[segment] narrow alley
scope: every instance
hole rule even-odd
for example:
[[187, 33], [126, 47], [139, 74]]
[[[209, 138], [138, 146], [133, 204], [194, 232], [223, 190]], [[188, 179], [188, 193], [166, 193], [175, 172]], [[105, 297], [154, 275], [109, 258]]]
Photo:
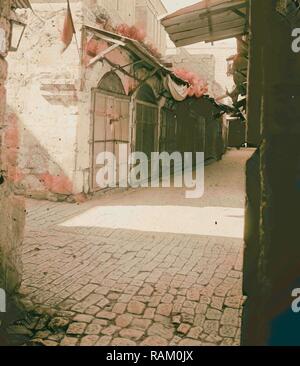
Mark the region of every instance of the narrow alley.
[[232, 148], [220, 161], [205, 168], [205, 195], [200, 199], [185, 200], [185, 188], [132, 189], [121, 193], [109, 193], [95, 200], [80, 204], [58, 203], [46, 201], [27, 200], [27, 213], [26, 234], [23, 249], [23, 283], [20, 291], [23, 296], [23, 302], [31, 313], [26, 326], [32, 338], [31, 344], [63, 345], [239, 345], [242, 296], [242, 270], [244, 203], [244, 167], [253, 150], [249, 149], [236, 150]]

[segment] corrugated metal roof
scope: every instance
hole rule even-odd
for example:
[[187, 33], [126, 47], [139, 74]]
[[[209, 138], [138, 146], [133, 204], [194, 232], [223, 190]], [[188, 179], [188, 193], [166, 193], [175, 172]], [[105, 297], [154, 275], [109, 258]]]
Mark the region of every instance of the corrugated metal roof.
[[17, 9], [18, 8], [22, 8], [20, 9], [24, 8], [27, 9], [25, 8], [30, 8], [31, 10], [31, 5], [29, 1], [30, 0], [13, 0], [12, 2], [13, 6]]
[[239, 36], [248, 32], [248, 0], [204, 0], [196, 4], [185, 8], [169, 15], [162, 19], [162, 23], [170, 37], [177, 47], [184, 46], [199, 42], [210, 42]]

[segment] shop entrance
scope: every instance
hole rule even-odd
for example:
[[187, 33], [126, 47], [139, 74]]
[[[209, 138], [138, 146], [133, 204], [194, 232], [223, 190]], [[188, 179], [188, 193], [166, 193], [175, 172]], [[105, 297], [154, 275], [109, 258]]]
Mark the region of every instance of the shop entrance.
[[[93, 91], [93, 110], [92, 153], [92, 158], [91, 187], [94, 192], [100, 190], [100, 189], [96, 181], [97, 171], [104, 166], [97, 164], [97, 157], [100, 153], [105, 152], [114, 153], [118, 160], [119, 154], [119, 144], [128, 144], [127, 150], [129, 153], [129, 142], [130, 138], [129, 133], [129, 110], [130, 98], [126, 96], [124, 88], [120, 79], [115, 73], [107, 73], [102, 79], [99, 84], [99, 87]], [[116, 182], [119, 183], [119, 161], [117, 161]]]

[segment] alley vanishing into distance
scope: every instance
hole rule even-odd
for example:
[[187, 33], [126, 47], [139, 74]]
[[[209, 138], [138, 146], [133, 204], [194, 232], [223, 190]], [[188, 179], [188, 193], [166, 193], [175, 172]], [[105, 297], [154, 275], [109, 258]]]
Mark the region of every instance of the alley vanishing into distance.
[[81, 204], [57, 203], [45, 201], [28, 200], [26, 231], [23, 253], [24, 274], [21, 290], [24, 305], [31, 311], [25, 325], [32, 344], [61, 345], [229, 345], [239, 345], [241, 319], [244, 205], [244, 170], [246, 161], [254, 150], [249, 149], [229, 150], [222, 160], [206, 167], [205, 174], [205, 195], [200, 199], [185, 200], [185, 188], [132, 189], [121, 193], [109, 193], [97, 199]]

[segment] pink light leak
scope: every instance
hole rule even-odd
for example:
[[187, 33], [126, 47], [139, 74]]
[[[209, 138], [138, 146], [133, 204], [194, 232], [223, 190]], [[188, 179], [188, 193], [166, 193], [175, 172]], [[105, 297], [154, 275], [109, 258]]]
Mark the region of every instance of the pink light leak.
[[72, 194], [72, 184], [68, 178], [62, 174], [57, 176], [52, 175], [48, 172], [44, 172], [46, 173], [40, 175], [40, 180], [47, 189], [51, 192], [57, 193], [60, 194]]
[[202, 97], [202, 96], [208, 92], [208, 86], [207, 82], [202, 79], [195, 73], [187, 70], [183, 68], [174, 68], [173, 71], [175, 75], [182, 79], [186, 81], [190, 84], [190, 86], [188, 90], [188, 94], [190, 97], [195, 96], [198, 98]]
[[126, 24], [121, 24], [116, 27], [116, 31], [117, 33], [126, 37], [129, 38], [136, 40], [140, 42], [144, 42], [146, 37], [146, 33], [144, 29], [142, 27], [138, 28], [137, 26], [130, 26]]
[[141, 43], [154, 57], [161, 58], [162, 56], [157, 47], [151, 42], [146, 40], [147, 35], [143, 27], [144, 26], [140, 26], [136, 25], [130, 26], [124, 23], [119, 25], [115, 28], [116, 33], [123, 36], [137, 41]]
[[17, 116], [13, 113], [9, 113], [7, 117], [7, 126], [4, 132], [4, 140], [5, 152], [3, 158], [6, 162], [7, 166], [7, 175], [9, 180], [16, 183], [21, 181], [24, 176], [18, 167], [19, 140], [19, 133], [17, 120]]

